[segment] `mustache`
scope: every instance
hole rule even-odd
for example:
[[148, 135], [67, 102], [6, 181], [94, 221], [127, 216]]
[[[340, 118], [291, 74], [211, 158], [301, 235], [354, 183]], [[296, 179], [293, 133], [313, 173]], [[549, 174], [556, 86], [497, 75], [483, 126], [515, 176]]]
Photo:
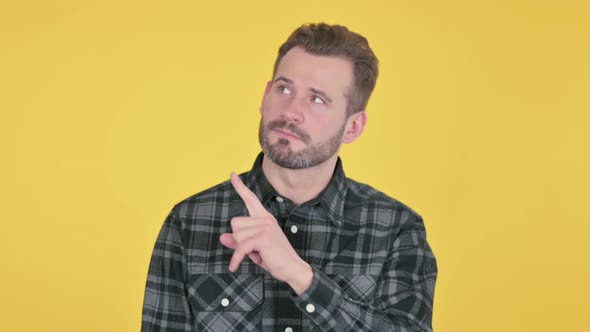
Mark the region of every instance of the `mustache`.
[[311, 139], [310, 135], [305, 131], [297, 127], [292, 123], [287, 123], [287, 121], [283, 120], [276, 120], [269, 122], [266, 126], [268, 131], [270, 131], [276, 129], [286, 129], [297, 135], [304, 143], [308, 143]]

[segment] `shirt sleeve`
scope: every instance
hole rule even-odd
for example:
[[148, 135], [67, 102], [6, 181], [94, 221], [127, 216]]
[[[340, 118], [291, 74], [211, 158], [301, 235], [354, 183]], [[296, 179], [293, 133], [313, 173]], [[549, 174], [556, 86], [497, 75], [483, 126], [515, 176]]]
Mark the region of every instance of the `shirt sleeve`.
[[185, 288], [186, 262], [182, 240], [180, 222], [179, 218], [172, 211], [164, 222], [156, 242], [151, 259], [147, 279], [143, 306], [141, 331], [145, 332], [168, 331], [166, 332], [179, 331], [187, 332], [192, 331], [193, 319], [187, 297], [187, 293]]
[[393, 332], [404, 331], [432, 331], [432, 316], [434, 289], [437, 273], [437, 268], [435, 258], [426, 240], [426, 234], [421, 217], [409, 218], [393, 242], [389, 256], [377, 281], [375, 296], [371, 302], [363, 302], [350, 299], [336, 282], [313, 266], [314, 274], [310, 288], [299, 296], [293, 296], [294, 302], [307, 317], [323, 331], [388, 331]]

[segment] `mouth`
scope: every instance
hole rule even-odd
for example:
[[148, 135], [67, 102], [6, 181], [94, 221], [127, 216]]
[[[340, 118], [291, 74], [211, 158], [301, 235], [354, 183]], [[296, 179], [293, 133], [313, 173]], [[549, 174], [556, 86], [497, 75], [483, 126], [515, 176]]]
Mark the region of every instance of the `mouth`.
[[278, 128], [273, 130], [276, 132], [281, 136], [286, 138], [295, 139], [302, 141], [302, 139], [297, 135], [289, 131], [282, 129], [280, 129]]

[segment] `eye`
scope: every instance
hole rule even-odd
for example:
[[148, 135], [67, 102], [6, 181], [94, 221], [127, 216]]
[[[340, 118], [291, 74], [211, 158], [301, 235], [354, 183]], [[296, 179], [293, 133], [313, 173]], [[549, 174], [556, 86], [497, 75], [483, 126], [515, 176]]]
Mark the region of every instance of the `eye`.
[[325, 104], [324, 100], [321, 98], [317, 96], [315, 96], [312, 98], [312, 102], [316, 104]]
[[279, 86], [279, 89], [280, 93], [284, 94], [289, 95], [291, 94], [291, 90], [288, 87], [284, 86]]

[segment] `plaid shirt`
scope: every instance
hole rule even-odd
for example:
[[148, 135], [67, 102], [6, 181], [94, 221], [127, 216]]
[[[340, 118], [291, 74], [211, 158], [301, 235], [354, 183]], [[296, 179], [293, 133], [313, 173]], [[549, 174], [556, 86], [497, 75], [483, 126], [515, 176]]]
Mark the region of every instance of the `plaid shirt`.
[[149, 269], [143, 307], [142, 331], [427, 331], [431, 331], [432, 306], [437, 269], [435, 259], [426, 239], [425, 229], [421, 217], [399, 202], [368, 186], [346, 178], [339, 158], [332, 180], [317, 198], [297, 206], [288, 199], [277, 194], [262, 173], [262, 152], [250, 172], [241, 175], [242, 180], [258, 197], [263, 205], [274, 215], [296, 252], [312, 266], [314, 274], [310, 288], [298, 297], [287, 284], [277, 281], [247, 258], [242, 262], [237, 272], [229, 273], [228, 268], [233, 251], [220, 244], [219, 235], [231, 231], [231, 217], [248, 215], [244, 203], [228, 181], [186, 199], [175, 206], [165, 221], [155, 245]]

